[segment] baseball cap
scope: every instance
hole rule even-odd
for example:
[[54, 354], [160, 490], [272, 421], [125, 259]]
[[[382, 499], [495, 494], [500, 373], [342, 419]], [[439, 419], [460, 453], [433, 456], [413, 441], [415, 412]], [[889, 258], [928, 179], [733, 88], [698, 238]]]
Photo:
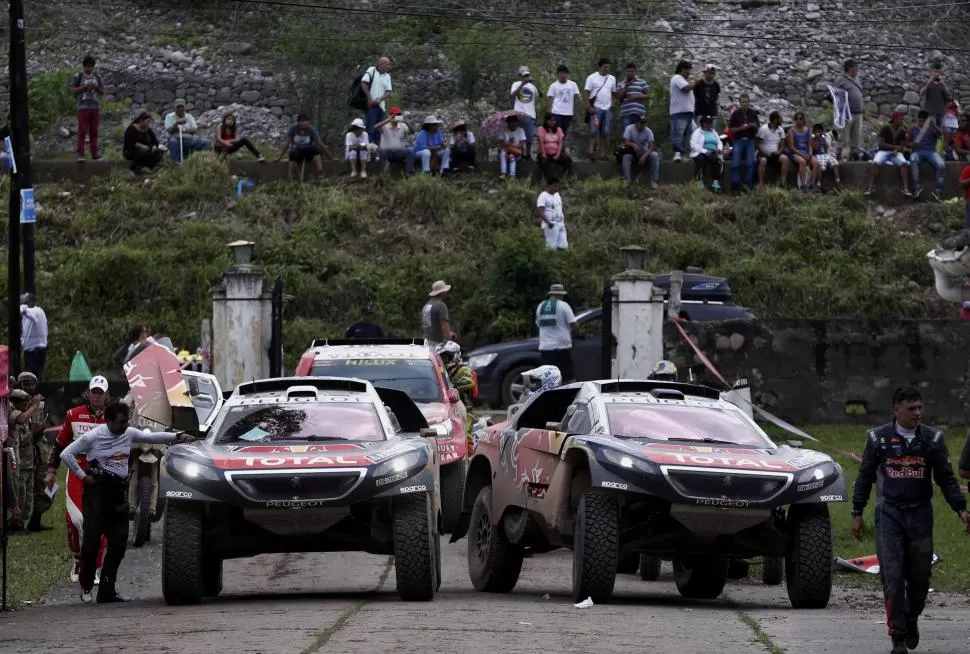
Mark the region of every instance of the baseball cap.
[[31, 399], [28, 393], [20, 389], [16, 389], [10, 392], [10, 396], [11, 400], [28, 401]]
[[705, 71], [712, 70], [716, 70], [716, 65], [712, 63], [707, 63], [704, 69]]
[[521, 66], [518, 70], [520, 76], [523, 75], [527, 75], [531, 73], [531, 72], [528, 66]]
[[186, 105], [186, 101], [182, 98], [179, 98], [175, 99], [174, 104], [175, 107], [184, 106]]
[[98, 375], [92, 378], [89, 383], [89, 390], [99, 389], [107, 393], [109, 385], [107, 379], [103, 376]]
[[389, 111], [390, 115], [400, 115], [402, 114], [402, 110], [398, 107], [391, 107]]

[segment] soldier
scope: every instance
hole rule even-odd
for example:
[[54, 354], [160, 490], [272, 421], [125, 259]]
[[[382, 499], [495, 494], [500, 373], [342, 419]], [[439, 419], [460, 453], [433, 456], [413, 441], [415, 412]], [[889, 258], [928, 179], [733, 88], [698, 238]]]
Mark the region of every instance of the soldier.
[[863, 511], [868, 501], [872, 485], [876, 484], [877, 503], [875, 508], [876, 546], [884, 592], [888, 631], [893, 643], [892, 654], [904, 654], [919, 645], [918, 619], [924, 607], [929, 587], [933, 550], [932, 475], [946, 499], [970, 533], [970, 514], [952, 469], [949, 453], [941, 430], [921, 424], [922, 396], [916, 388], [898, 388], [893, 397], [893, 421], [869, 432], [853, 493], [852, 530], [854, 536], [860, 539], [864, 530]]
[[[27, 529], [32, 532], [44, 531], [52, 527], [41, 525], [41, 517], [51, 506], [51, 499], [45, 492], [45, 480], [46, 469], [43, 464], [50, 459], [51, 446], [46, 437], [45, 430], [47, 419], [46, 405], [42, 396], [38, 407], [29, 423], [33, 441], [33, 458], [35, 465], [33, 475], [33, 505]], [[31, 396], [35, 395], [36, 391], [37, 377], [33, 373], [25, 371], [20, 373], [17, 379], [21, 389]]]
[[35, 463], [34, 456], [33, 439], [30, 425], [43, 399], [39, 394], [32, 397], [24, 390], [18, 389], [11, 392], [10, 399], [12, 407], [9, 417], [10, 432], [13, 448], [16, 454], [17, 462], [13, 475], [14, 492], [22, 514], [19, 523], [11, 526], [14, 533], [26, 531], [26, 525], [30, 523], [33, 507], [33, 482]]

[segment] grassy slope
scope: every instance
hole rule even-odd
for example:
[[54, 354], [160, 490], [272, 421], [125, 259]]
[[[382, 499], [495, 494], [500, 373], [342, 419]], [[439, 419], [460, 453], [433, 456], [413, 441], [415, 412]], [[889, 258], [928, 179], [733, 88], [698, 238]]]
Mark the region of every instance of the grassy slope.
[[[40, 303], [48, 313], [52, 338], [47, 364], [52, 376], [64, 375], [75, 350], [83, 351], [94, 368], [105, 369], [131, 323], [145, 321], [187, 347], [197, 346], [200, 320], [209, 313], [209, 289], [230, 261], [226, 244], [241, 237], [257, 242], [257, 262], [266, 269], [270, 281], [280, 276], [293, 299], [287, 306], [285, 332], [287, 363], [290, 367], [311, 338], [342, 333], [364, 303], [374, 301], [379, 320], [392, 334], [409, 335], [417, 330], [419, 311], [432, 280], [444, 278], [455, 286], [449, 304], [463, 347], [527, 335], [532, 330], [531, 311], [553, 281], [565, 283], [575, 308], [599, 304], [603, 278], [621, 269], [620, 246], [639, 243], [650, 248], [649, 269], [660, 271], [691, 265], [730, 275], [737, 299], [763, 316], [825, 318], [947, 315], [952, 310], [935, 299], [925, 255], [933, 241], [916, 230], [900, 235], [889, 222], [871, 217], [859, 193], [810, 200], [774, 189], [741, 199], [717, 198], [692, 187], [669, 187], [654, 193], [601, 178], [570, 182], [562, 189], [572, 248], [567, 253], [547, 252], [531, 216], [538, 189], [521, 180], [502, 185], [496, 179], [374, 178], [354, 184], [342, 178], [319, 183], [262, 185], [239, 202], [233, 197], [234, 183], [225, 167], [207, 156], [196, 156], [181, 168], [168, 167], [144, 182], [133, 181], [125, 171], [83, 186], [67, 183], [38, 189], [39, 217], [37, 265]], [[959, 225], [959, 211], [948, 205], [921, 205], [915, 222]], [[0, 196], [6, 192], [7, 179], [0, 179]]]

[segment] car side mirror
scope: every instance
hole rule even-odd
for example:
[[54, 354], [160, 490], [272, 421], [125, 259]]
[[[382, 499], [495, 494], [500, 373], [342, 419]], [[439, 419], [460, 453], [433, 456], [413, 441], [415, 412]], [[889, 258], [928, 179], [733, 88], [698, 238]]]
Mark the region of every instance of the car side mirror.
[[546, 430], [553, 431], [562, 431], [562, 424], [559, 422], [547, 422], [545, 426]]
[[460, 400], [460, 395], [457, 389], [452, 388], [448, 390], [447, 397], [448, 402], [452, 404], [457, 404]]
[[425, 438], [438, 438], [439, 434], [437, 430], [433, 428], [422, 428], [419, 432], [420, 437]]

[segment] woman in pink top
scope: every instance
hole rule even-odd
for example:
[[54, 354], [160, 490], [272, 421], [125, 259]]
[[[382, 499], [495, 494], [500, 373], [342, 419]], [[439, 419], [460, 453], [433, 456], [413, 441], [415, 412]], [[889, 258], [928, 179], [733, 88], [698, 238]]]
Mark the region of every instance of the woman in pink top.
[[564, 176], [572, 173], [572, 162], [570, 157], [566, 154], [564, 145], [565, 137], [563, 130], [558, 127], [555, 116], [551, 113], [545, 113], [543, 124], [537, 131], [537, 138], [539, 142], [538, 155], [538, 164], [545, 178], [550, 179], [549, 169], [552, 162], [562, 166]]

